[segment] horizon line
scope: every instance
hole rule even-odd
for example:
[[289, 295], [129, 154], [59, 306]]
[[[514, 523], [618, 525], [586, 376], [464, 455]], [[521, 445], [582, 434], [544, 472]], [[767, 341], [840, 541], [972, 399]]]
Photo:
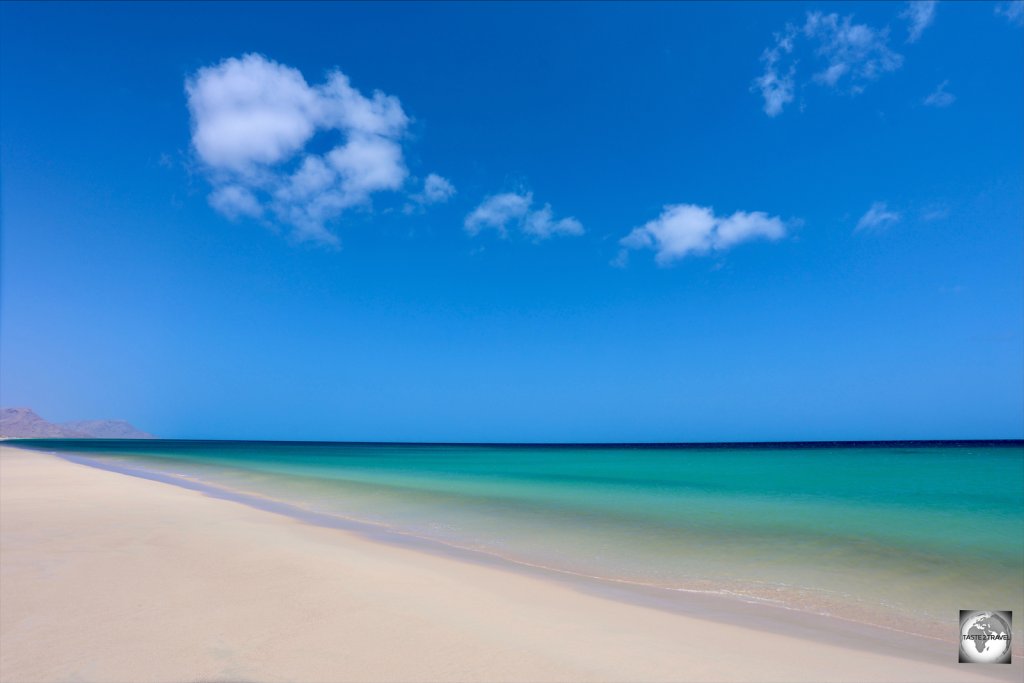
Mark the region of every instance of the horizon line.
[[763, 441], [709, 441], [675, 442], [582, 442], [444, 441], [402, 441], [259, 439], [193, 438], [72, 438], [50, 437], [8, 437], [2, 441], [53, 442], [119, 442], [243, 443], [375, 446], [440, 446], [463, 447], [492, 447], [609, 448], [661, 449], [682, 448], [749, 448], [778, 446], [811, 448], [820, 447], [845, 447], [894, 445], [997, 446], [1024, 445], [1024, 438], [994, 439], [903, 439]]

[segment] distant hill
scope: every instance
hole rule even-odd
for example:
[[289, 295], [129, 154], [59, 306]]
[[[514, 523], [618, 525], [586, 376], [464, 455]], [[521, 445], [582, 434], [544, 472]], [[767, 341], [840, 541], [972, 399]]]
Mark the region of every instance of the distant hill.
[[62, 423], [52, 423], [39, 416], [30, 408], [2, 408], [0, 412], [0, 436], [11, 438], [63, 438], [146, 439], [157, 438], [151, 434], [139, 430], [124, 420], [93, 420]]

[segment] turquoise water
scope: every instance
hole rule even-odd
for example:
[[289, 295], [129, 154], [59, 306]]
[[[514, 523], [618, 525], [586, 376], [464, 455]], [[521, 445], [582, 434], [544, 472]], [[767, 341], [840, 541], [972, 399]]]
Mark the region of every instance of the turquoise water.
[[32, 441], [17, 445], [68, 452], [286, 501], [309, 510], [384, 525], [393, 530], [560, 571], [669, 589], [716, 592], [933, 635], [948, 633], [959, 609], [1024, 610], [1024, 444], [1009, 444], [707, 447], [565, 447], [150, 441]]

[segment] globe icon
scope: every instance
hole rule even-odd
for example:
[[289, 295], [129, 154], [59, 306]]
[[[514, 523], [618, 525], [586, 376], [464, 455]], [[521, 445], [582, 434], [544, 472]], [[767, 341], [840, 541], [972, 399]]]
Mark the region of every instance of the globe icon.
[[962, 620], [960, 648], [963, 660], [976, 663], [992, 663], [1001, 661], [1009, 654], [1011, 639], [1011, 628], [1005, 619], [998, 613], [979, 611], [970, 614]]

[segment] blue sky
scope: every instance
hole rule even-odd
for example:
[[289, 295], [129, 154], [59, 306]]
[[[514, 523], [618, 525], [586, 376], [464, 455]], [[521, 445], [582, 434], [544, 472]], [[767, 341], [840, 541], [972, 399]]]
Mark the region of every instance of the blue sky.
[[1024, 150], [1021, 121], [1024, 44], [1021, 3], [758, 3], [614, 4], [15, 4], [0, 4], [2, 279], [0, 394], [4, 405], [29, 405], [53, 421], [119, 416], [166, 437], [516, 441], [644, 441], [1023, 437], [1024, 433]]

